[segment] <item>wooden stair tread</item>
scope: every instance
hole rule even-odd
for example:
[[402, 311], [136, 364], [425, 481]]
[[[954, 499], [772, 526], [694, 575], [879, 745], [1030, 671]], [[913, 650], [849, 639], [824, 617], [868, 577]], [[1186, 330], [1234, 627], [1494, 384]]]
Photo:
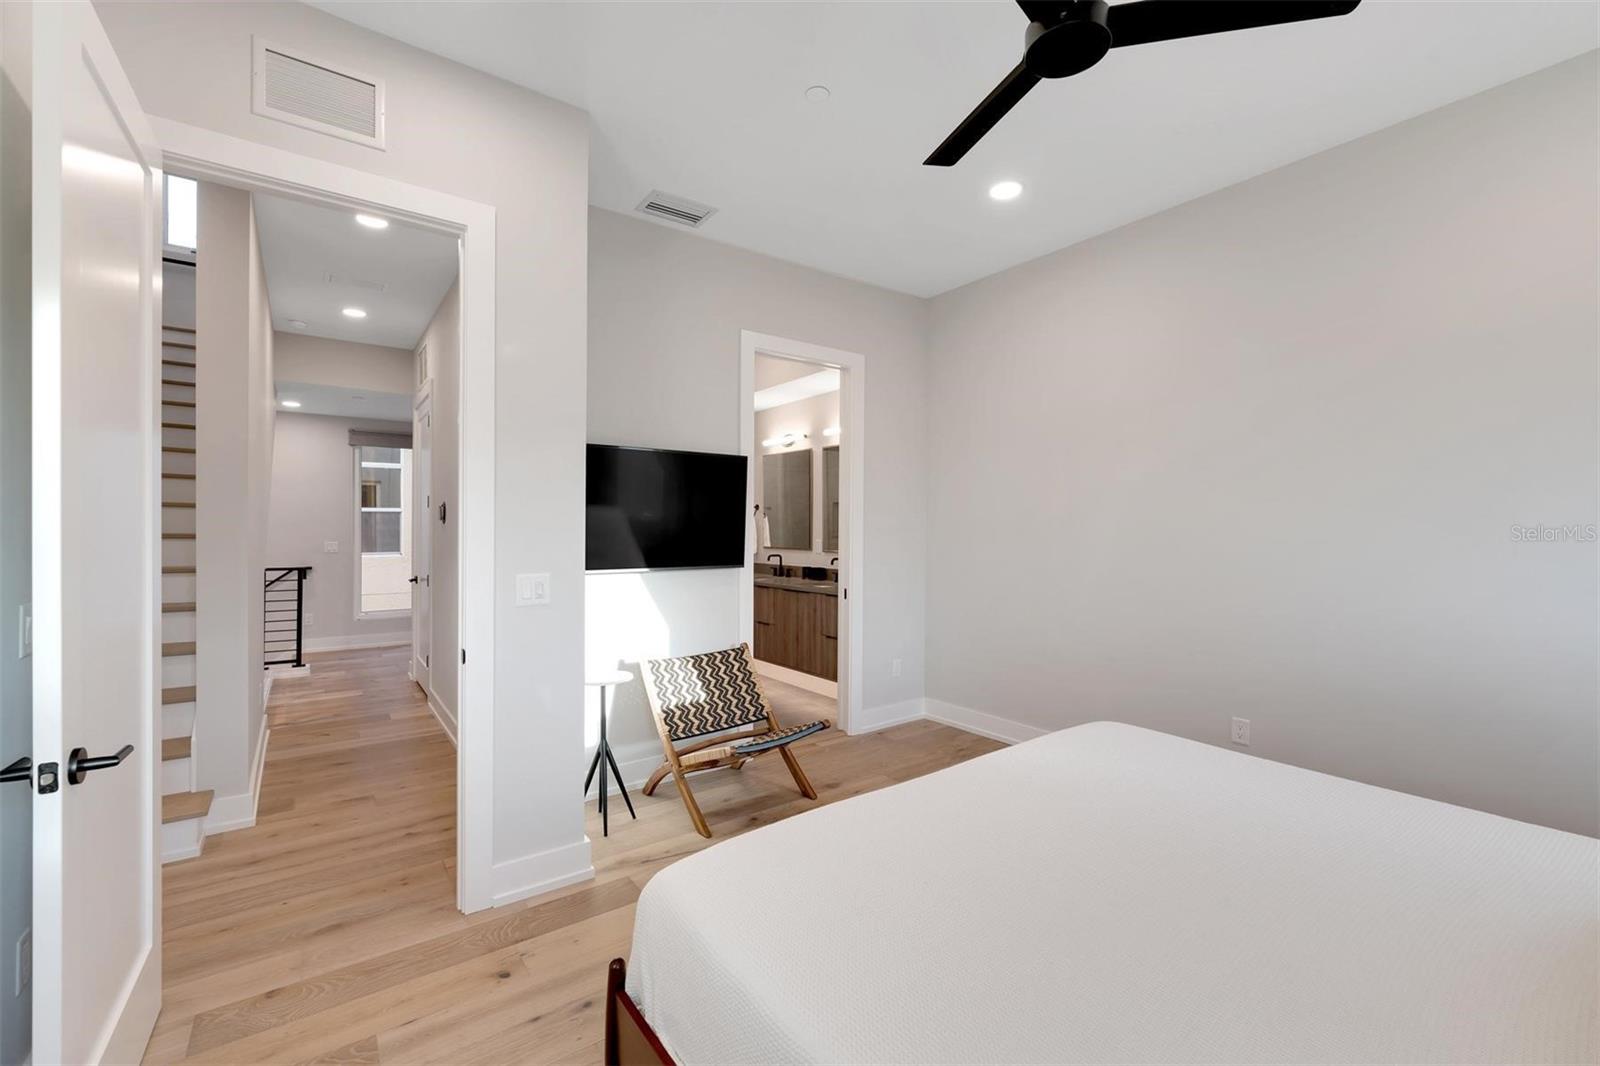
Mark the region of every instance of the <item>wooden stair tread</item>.
[[203, 817], [209, 812], [213, 796], [213, 789], [197, 792], [188, 792], [169, 794], [162, 798], [162, 820], [163, 824]]
[[196, 654], [196, 642], [189, 641], [187, 642], [163, 642], [162, 647], [162, 657], [177, 657]]
[[173, 602], [162, 604], [162, 613], [187, 613], [194, 612], [196, 607], [195, 602]]
[[168, 705], [194, 702], [196, 693], [196, 686], [191, 685], [187, 686], [177, 686], [162, 689], [162, 705]]
[[192, 565], [164, 565], [161, 572], [164, 574], [193, 574], [197, 572], [196, 566]]
[[192, 480], [196, 480], [196, 475], [193, 473], [163, 472], [160, 476], [165, 479]]
[[185, 401], [179, 400], [163, 399], [161, 402], [163, 406], [183, 408], [196, 408], [197, 404], [193, 401]]
[[162, 328], [167, 331], [180, 332], [191, 334], [195, 334], [195, 328], [175, 325], [169, 325], [163, 324]]
[[186, 454], [196, 454], [196, 450], [194, 447], [180, 446], [170, 446], [164, 445], [161, 450], [165, 453]]
[[196, 344], [193, 343], [167, 340], [163, 339], [162, 343], [163, 347], [170, 347], [191, 350], [196, 350]]
[[162, 378], [160, 382], [163, 385], [168, 385], [190, 387], [195, 387], [196, 383], [193, 381], [189, 381], [178, 379], [172, 379]]
[[161, 361], [162, 365], [189, 368], [196, 368], [197, 364], [192, 361], [176, 360], [163, 358]]
[[165, 507], [176, 508], [193, 509], [197, 506], [195, 501], [163, 501], [162, 506]]
[[162, 741], [162, 761], [171, 761], [190, 757], [192, 750], [192, 738], [188, 736], [183, 737], [167, 738]]
[[197, 429], [197, 425], [192, 423], [162, 420], [161, 425], [162, 428], [169, 428], [191, 430]]
[[162, 540], [172, 539], [170, 540], [196, 540], [196, 534], [192, 533], [167, 533], [162, 533]]

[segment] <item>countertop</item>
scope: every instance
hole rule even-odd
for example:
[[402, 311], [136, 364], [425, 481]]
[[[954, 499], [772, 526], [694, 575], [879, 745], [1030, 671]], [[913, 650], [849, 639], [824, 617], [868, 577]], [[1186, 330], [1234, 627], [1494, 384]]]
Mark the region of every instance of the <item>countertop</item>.
[[838, 588], [837, 582], [809, 580], [800, 578], [757, 575], [754, 579], [754, 584], [759, 587], [775, 588], [808, 593], [837, 596]]

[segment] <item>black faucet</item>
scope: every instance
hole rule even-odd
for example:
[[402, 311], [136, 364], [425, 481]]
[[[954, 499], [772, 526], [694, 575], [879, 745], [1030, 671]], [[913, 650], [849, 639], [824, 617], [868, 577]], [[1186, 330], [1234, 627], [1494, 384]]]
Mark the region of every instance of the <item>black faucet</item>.
[[777, 571], [776, 576], [784, 576], [784, 571], [783, 558], [780, 554], [774, 553], [766, 557], [768, 562], [774, 559], [778, 560], [777, 565]]
[[830, 567], [836, 567], [839, 561], [839, 557], [833, 557], [830, 562]]

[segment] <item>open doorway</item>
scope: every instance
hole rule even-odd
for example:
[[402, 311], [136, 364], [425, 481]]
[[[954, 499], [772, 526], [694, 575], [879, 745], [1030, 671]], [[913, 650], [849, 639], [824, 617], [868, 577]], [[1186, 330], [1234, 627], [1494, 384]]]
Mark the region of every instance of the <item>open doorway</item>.
[[743, 439], [750, 463], [750, 550], [741, 598], [743, 628], [774, 703], [790, 702], [790, 716], [827, 714], [847, 733], [860, 706], [861, 555], [864, 550], [862, 483], [865, 364], [860, 355], [808, 343], [746, 332], [742, 344]]
[[[167, 882], [180, 894], [207, 882], [206, 841], [228, 832], [292, 834], [296, 818], [327, 828], [354, 819], [366, 801], [379, 802], [391, 817], [432, 825], [442, 865], [455, 858], [457, 703], [454, 672], [429, 670], [429, 647], [456, 645], [458, 592], [456, 529], [429, 507], [434, 485], [454, 495], [456, 450], [434, 448], [436, 419], [455, 433], [461, 348], [460, 235], [369, 210], [358, 211], [234, 184], [170, 174], [167, 180], [161, 371], [162, 859], [172, 865]], [[404, 783], [432, 782], [401, 801], [384, 795], [386, 776], [363, 771], [399, 758], [414, 767]], [[291, 849], [261, 860], [262, 871], [312, 858]], [[340, 788], [354, 773], [370, 782], [367, 796]], [[367, 843], [347, 843], [325, 860], [350, 859]], [[418, 468], [417, 418], [426, 434]]]

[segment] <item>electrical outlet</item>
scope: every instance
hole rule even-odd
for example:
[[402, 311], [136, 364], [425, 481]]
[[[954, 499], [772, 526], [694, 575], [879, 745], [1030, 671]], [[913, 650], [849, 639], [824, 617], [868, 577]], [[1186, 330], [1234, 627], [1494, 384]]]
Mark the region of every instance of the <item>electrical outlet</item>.
[[314, 615], [308, 612], [304, 616], [304, 626], [309, 629], [314, 623]]
[[324, 553], [338, 553], [339, 549], [339, 542], [335, 540], [324, 541], [323, 547]]
[[1250, 721], [1244, 718], [1234, 717], [1231, 724], [1231, 741], [1235, 744], [1243, 746], [1250, 746]]
[[32, 971], [31, 942], [31, 928], [23, 931], [16, 942], [15, 959], [14, 996], [19, 996], [31, 985]]
[[898, 678], [902, 676], [903, 668], [903, 663], [901, 659], [896, 658], [891, 661], [891, 677]]

